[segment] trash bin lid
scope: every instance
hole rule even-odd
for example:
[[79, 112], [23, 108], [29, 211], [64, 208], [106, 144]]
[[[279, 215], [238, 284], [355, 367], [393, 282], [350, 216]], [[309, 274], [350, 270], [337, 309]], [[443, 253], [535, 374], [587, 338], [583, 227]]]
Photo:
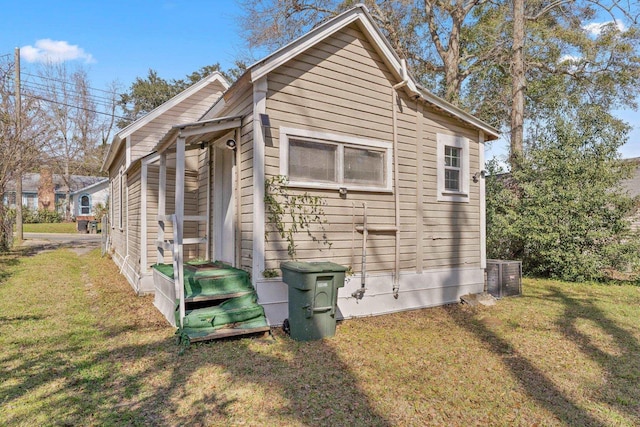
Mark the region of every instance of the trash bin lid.
[[348, 268], [344, 266], [331, 262], [307, 262], [290, 261], [281, 263], [280, 268], [292, 271], [303, 273], [312, 273], [335, 272], [344, 272], [348, 270]]

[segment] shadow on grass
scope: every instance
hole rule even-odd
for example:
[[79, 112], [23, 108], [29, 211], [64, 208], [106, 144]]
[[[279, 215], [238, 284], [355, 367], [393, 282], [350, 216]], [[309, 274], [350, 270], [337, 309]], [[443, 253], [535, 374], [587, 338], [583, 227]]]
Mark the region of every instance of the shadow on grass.
[[[627, 414], [640, 422], [640, 390], [637, 385], [640, 378], [640, 345], [634, 335], [617, 324], [601, 309], [597, 306], [592, 298], [574, 298], [557, 287], [552, 287], [550, 291], [550, 298], [558, 300], [563, 304], [564, 310], [563, 314], [559, 316], [556, 323], [558, 327], [567, 338], [578, 346], [582, 352], [595, 362], [599, 364], [607, 376], [606, 382], [609, 386], [601, 392], [604, 401], [608, 404]], [[579, 330], [578, 322], [586, 320], [596, 325], [612, 339], [614, 345], [607, 352], [587, 334]]]
[[[266, 340], [240, 339], [192, 345], [182, 357], [178, 355], [178, 348], [172, 339], [141, 345], [130, 345], [99, 352], [88, 357], [70, 358], [71, 353], [80, 355], [88, 351], [81, 345], [60, 345], [55, 349], [30, 358], [16, 357], [2, 360], [3, 364], [12, 362], [14, 369], [0, 373], [0, 381], [10, 385], [2, 388], [1, 399], [6, 406], [33, 393], [40, 393], [38, 398], [51, 406], [51, 420], [66, 425], [74, 425], [88, 420], [95, 425], [224, 425], [245, 423], [251, 425], [287, 424], [371, 426], [387, 426], [392, 425], [368, 405], [366, 395], [359, 390], [356, 379], [333, 351], [321, 342], [302, 344], [280, 337], [285, 342], [283, 355], [275, 356], [251, 348], [277, 345]], [[159, 363], [147, 364], [145, 370], [129, 374], [118, 370], [123, 363], [153, 355]], [[30, 421], [29, 413], [11, 419], [11, 423], [19, 425]], [[83, 337], [59, 336], [57, 342], [71, 343]], [[41, 391], [62, 380], [64, 384], [43, 396]], [[38, 344], [26, 341], [18, 344], [22, 347]], [[152, 390], [148, 386], [156, 383]]]
[[540, 370], [524, 356], [514, 351], [512, 345], [485, 325], [474, 318], [473, 314], [456, 308], [452, 306], [448, 311], [451, 316], [461, 328], [469, 330], [480, 340], [485, 343], [492, 352], [501, 358], [503, 364], [507, 367], [529, 397], [552, 413], [565, 424], [584, 426], [603, 426], [603, 424], [575, 403], [558, 388], [544, 372]]
[[9, 271], [10, 268], [19, 264], [19, 258], [23, 253], [20, 251], [11, 251], [9, 252], [0, 252], [0, 285], [9, 278], [13, 274]]
[[[170, 328], [152, 306], [149, 298], [134, 296], [129, 286], [117, 273], [117, 268], [109, 262], [88, 258], [101, 277], [89, 275], [90, 283], [69, 286], [84, 286], [89, 296], [90, 307], [72, 315], [72, 325], [64, 329], [56, 328], [57, 312], [47, 312], [42, 316], [21, 316], [19, 312], [3, 313], [14, 333], [5, 336], [0, 358], [0, 401], [4, 408], [12, 408], [6, 415], [7, 425], [35, 424], [34, 418], [45, 414], [50, 424], [69, 425], [315, 425], [388, 426], [392, 424], [373, 408], [354, 375], [331, 346], [322, 342], [298, 343], [279, 333], [277, 339], [238, 339], [194, 344], [182, 355]], [[47, 298], [43, 292], [38, 298]]]
[[[560, 332], [565, 335], [567, 341], [576, 343], [584, 355], [597, 362], [607, 374], [606, 387], [598, 392], [603, 402], [636, 420], [640, 420], [640, 390], [638, 386], [640, 367], [640, 346], [633, 335], [619, 326], [591, 301], [572, 298], [558, 288], [552, 288], [550, 294], [545, 295], [545, 299], [554, 299], [563, 304], [564, 311], [558, 318], [556, 323]], [[474, 312], [460, 309], [454, 306], [446, 308], [458, 326], [471, 332], [495, 354], [499, 357], [530, 398], [552, 413], [564, 424], [586, 426], [603, 426], [608, 425], [595, 417], [555, 385], [547, 373], [537, 368], [526, 356], [516, 351], [511, 343], [475, 317]], [[589, 336], [579, 331], [575, 323], [580, 319], [591, 321], [614, 338], [619, 354], [614, 356], [603, 351], [598, 345], [594, 344]]]

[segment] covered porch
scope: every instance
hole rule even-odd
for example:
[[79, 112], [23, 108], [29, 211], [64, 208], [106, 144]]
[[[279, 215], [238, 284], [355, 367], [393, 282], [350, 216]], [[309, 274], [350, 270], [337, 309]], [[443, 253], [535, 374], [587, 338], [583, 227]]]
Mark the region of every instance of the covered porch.
[[[240, 203], [241, 199], [239, 175], [240, 153], [236, 148], [239, 141], [242, 117], [232, 116], [174, 126], [157, 145], [155, 160], [158, 166], [157, 234], [155, 242], [156, 260], [153, 270], [155, 298], [154, 304], [171, 324], [179, 328], [183, 335], [192, 341], [268, 330], [263, 308], [256, 304], [257, 297], [246, 272], [240, 271], [241, 239]], [[173, 189], [173, 203], [167, 202]]]

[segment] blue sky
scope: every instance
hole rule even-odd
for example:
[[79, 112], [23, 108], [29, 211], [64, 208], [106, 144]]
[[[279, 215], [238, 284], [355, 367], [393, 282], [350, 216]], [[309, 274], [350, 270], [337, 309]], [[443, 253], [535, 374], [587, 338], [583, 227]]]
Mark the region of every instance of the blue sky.
[[[235, 58], [247, 56], [238, 19], [239, 12], [236, 1], [169, 0], [165, 1], [131, 0], [85, 1], [0, 0], [0, 9], [4, 18], [0, 31], [0, 55], [13, 53], [15, 47], [21, 47], [23, 71], [34, 73], [43, 54], [52, 50], [72, 63], [82, 64], [88, 71], [92, 87], [103, 89], [111, 82], [117, 81], [126, 89], [136, 77], [145, 77], [149, 69], [154, 69], [164, 79], [179, 79], [203, 66], [218, 62], [225, 69], [231, 67]], [[640, 113], [632, 111], [619, 111], [619, 116], [634, 126], [629, 141], [621, 150], [623, 157], [640, 157]], [[487, 150], [487, 157], [506, 155], [507, 139], [493, 143]]]

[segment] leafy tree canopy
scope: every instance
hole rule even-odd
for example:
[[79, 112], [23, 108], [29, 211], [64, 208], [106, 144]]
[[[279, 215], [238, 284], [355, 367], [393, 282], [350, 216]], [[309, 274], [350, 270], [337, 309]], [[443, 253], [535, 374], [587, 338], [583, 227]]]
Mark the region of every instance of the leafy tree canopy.
[[623, 270], [640, 268], [640, 235], [631, 231], [629, 217], [638, 208], [638, 201], [630, 198], [620, 184], [622, 179], [629, 177], [631, 165], [620, 160], [616, 150], [626, 141], [628, 126], [612, 117], [599, 106], [586, 105], [570, 114], [558, 115], [540, 124], [539, 131], [528, 138], [521, 166], [510, 175], [500, 175], [496, 163], [490, 164], [491, 173], [487, 180], [487, 246], [489, 258], [522, 259], [524, 269], [531, 274], [573, 281], [605, 279], [608, 269]]
[[242, 61], [238, 60], [232, 68], [226, 71], [221, 70], [219, 63], [204, 66], [181, 79], [173, 79], [167, 80], [159, 76], [157, 71], [150, 69], [146, 77], [137, 77], [126, 93], [121, 94], [118, 104], [122, 110], [124, 116], [128, 118], [120, 120], [117, 124], [120, 129], [135, 121], [194, 84], [215, 72], [221, 72], [229, 82], [235, 81], [243, 72], [247, 65]]

